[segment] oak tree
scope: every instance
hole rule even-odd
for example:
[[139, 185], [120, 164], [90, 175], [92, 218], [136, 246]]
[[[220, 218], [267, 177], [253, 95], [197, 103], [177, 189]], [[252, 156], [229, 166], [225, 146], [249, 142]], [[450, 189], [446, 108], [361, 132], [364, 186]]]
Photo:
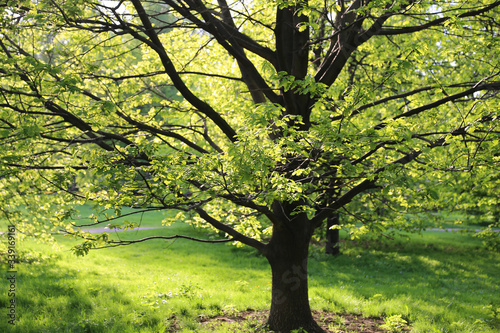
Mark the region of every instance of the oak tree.
[[[445, 172], [467, 172], [473, 169], [498, 170], [500, 154], [498, 94], [500, 89], [499, 62], [500, 1], [482, 0], [467, 1], [303, 0], [131, 0], [109, 1], [81, 0], [7, 0], [0, 5], [0, 165], [3, 214], [9, 218], [16, 206], [28, 207], [31, 200], [41, 200], [31, 217], [64, 200], [115, 209], [118, 215], [122, 207], [133, 207], [137, 213], [152, 210], [174, 210], [185, 221], [221, 231], [225, 238], [255, 248], [267, 258], [272, 270], [272, 300], [268, 324], [272, 330], [285, 332], [302, 327], [309, 332], [322, 332], [312, 317], [308, 300], [307, 273], [308, 246], [314, 231], [337, 212], [349, 212], [349, 204], [358, 197], [368, 215], [380, 209], [416, 207], [439, 196], [428, 184], [438, 183]], [[103, 234], [97, 237], [79, 233], [86, 239], [78, 249], [82, 254], [101, 243], [116, 245], [148, 239], [119, 242]], [[380, 231], [408, 221], [382, 219], [363, 227]], [[47, 217], [57, 225], [71, 216], [67, 212], [61, 211]], [[32, 218], [25, 226], [26, 233], [37, 224]], [[365, 219], [352, 212], [352, 218]]]

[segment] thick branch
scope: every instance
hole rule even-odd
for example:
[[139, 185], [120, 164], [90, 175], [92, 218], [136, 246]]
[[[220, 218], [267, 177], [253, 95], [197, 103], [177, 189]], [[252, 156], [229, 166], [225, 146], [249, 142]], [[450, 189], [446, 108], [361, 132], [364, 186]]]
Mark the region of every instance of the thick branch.
[[381, 173], [391, 166], [399, 164], [404, 165], [409, 163], [416, 159], [420, 155], [422, 154], [422, 151], [413, 151], [398, 159], [379, 168], [373, 172], [370, 179], [365, 179], [332, 202], [328, 207], [322, 209], [311, 219], [311, 223], [316, 226], [318, 226], [322, 223], [324, 219], [331, 215], [338, 209], [344, 206], [350, 202], [359, 194], [369, 189], [377, 188], [376, 182]]
[[139, 129], [152, 133], [165, 136], [174, 138], [180, 141], [199, 152], [205, 154], [209, 152], [189, 140], [179, 134], [173, 132], [160, 129], [154, 127], [140, 122], [135, 120], [119, 111], [115, 112], [123, 119], [132, 125], [136, 126]]
[[[261, 45], [251, 38], [237, 30], [235, 25], [228, 24], [228, 20], [224, 19], [226, 25], [225, 29], [230, 36], [243, 48], [259, 56], [268, 61], [272, 64], [276, 64], [276, 56], [274, 51], [266, 47]], [[188, 9], [189, 8], [179, 6], [177, 2], [170, 0], [165, 0], [166, 3], [177, 11], [181, 15], [195, 24], [202, 29], [213, 35], [216, 33], [214, 26], [209, 26], [194, 16]], [[210, 12], [201, 2], [196, 5], [192, 3], [193, 9], [199, 13], [206, 12]], [[227, 7], [226, 1], [220, 1], [222, 16], [226, 18], [231, 15], [228, 15], [229, 10], [225, 11]], [[213, 19], [219, 21], [211, 15]]]
[[88, 170], [88, 166], [44, 166], [36, 165], [38, 166], [32, 165], [25, 165], [14, 163], [4, 163], [4, 165], [21, 169], [28, 170], [63, 170], [67, 168], [69, 168], [77, 170]]
[[[400, 28], [390, 28], [382, 29], [374, 34], [381, 35], [395, 35], [412, 33], [420, 31], [425, 30], [432, 27], [439, 26], [450, 20], [452, 17], [448, 16], [433, 20], [421, 25], [416, 26], [412, 26]], [[456, 16], [458, 18], [463, 18], [476, 16], [487, 12], [499, 6], [500, 6], [500, 1], [497, 1], [483, 8], [476, 10], [469, 11]]]
[[258, 250], [262, 253], [265, 254], [266, 249], [266, 245], [254, 239], [244, 235], [240, 233], [231, 227], [219, 221], [212, 217], [204, 210], [200, 206], [194, 209], [202, 219], [203, 219], [217, 229], [226, 233], [233, 237], [235, 240], [252, 247]]
[[451, 101], [453, 101], [474, 93], [475, 92], [485, 90], [500, 90], [500, 80], [495, 82], [478, 84], [471, 88], [462, 92], [446, 97], [432, 103], [410, 110], [392, 118], [395, 120], [400, 118], [412, 116], [420, 113], [427, 110], [436, 108], [441, 105]]
[[[234, 33], [237, 29], [233, 21], [225, 0], [220, 0], [222, 15], [224, 22], [214, 17], [209, 9], [200, 1], [193, 5], [194, 9], [202, 16], [205, 22], [202, 22], [195, 18], [188, 15], [203, 29], [212, 34], [221, 46], [232, 56], [237, 60], [244, 81], [248, 87], [253, 99], [255, 103], [264, 103], [266, 96], [271, 102], [278, 103], [278, 97], [262, 77], [253, 63], [249, 60]], [[185, 9], [178, 9], [183, 13], [187, 14]]]
[[221, 115], [205, 102], [200, 99], [189, 89], [181, 78], [178, 72], [169, 57], [153, 27], [144, 9], [140, 0], [131, 0], [136, 10], [149, 38], [147, 39], [135, 32], [131, 32], [135, 38], [144, 42], [152, 48], [158, 54], [166, 72], [169, 76], [177, 90], [181, 93], [184, 98], [202, 113], [204, 114], [216, 124], [228, 138], [232, 142], [236, 142], [236, 132], [221, 116]]

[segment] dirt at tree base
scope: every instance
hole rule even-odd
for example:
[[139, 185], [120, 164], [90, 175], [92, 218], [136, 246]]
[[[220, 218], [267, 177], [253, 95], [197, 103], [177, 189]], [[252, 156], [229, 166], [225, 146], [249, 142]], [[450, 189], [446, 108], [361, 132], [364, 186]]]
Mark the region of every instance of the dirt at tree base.
[[[380, 326], [385, 324], [383, 317], [366, 317], [356, 314], [342, 314], [325, 311], [313, 311], [313, 317], [322, 329], [330, 333], [349, 333], [353, 332], [360, 333], [386, 333], [388, 331]], [[235, 332], [270, 333], [274, 332], [267, 329], [265, 324], [269, 314], [269, 310], [257, 310], [250, 309], [240, 312], [230, 312], [211, 317], [200, 317], [198, 321], [206, 328], [216, 332], [221, 328], [230, 329]], [[410, 332], [410, 327], [400, 327], [397, 332]]]

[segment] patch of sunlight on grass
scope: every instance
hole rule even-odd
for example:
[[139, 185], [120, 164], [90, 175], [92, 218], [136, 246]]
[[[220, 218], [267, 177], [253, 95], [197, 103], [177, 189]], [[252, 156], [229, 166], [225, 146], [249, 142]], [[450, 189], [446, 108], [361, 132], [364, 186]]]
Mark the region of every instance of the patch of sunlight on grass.
[[[269, 307], [271, 294], [271, 273], [266, 259], [247, 248], [235, 248], [227, 244], [203, 244], [184, 241], [152, 241], [131, 246], [93, 251], [86, 257], [75, 257], [69, 250], [76, 242], [57, 235], [61, 250], [55, 250], [51, 244], [40, 244], [30, 241], [19, 244], [19, 248], [43, 253], [46, 258], [18, 265], [17, 311], [19, 320], [14, 328], [8, 327], [5, 320], [0, 321], [0, 331], [24, 332], [163, 332], [172, 328], [179, 332], [202, 331], [196, 318], [249, 309], [265, 309]], [[312, 308], [343, 313], [358, 313], [367, 316], [399, 316], [409, 322], [415, 332], [478, 332], [491, 333], [500, 331], [498, 288], [500, 284], [500, 254], [483, 250], [480, 242], [467, 235], [441, 232], [427, 232], [421, 235], [412, 235], [392, 241], [368, 239], [346, 244], [340, 257], [325, 256], [320, 249], [315, 249], [309, 262], [310, 286], [310, 300]], [[174, 223], [171, 227], [158, 230], [136, 231], [120, 234], [120, 237], [143, 237], [149, 235], [187, 234], [196, 237], [206, 237], [205, 231], [195, 230], [190, 226]], [[0, 296], [0, 306], [5, 307], [9, 301], [7, 294], [3, 292]], [[1, 280], [0, 285], [4, 291], [7, 281]], [[231, 327], [221, 328], [231, 332]]]

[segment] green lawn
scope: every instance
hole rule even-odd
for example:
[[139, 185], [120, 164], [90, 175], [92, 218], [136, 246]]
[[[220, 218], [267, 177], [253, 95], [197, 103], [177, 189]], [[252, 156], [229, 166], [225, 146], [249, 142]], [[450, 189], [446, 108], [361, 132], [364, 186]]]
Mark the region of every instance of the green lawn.
[[[17, 325], [12, 326], [7, 323], [6, 308], [9, 303], [7, 278], [1, 280], [0, 304], [3, 312], [0, 322], [0, 332], [168, 332], [167, 328], [175, 328], [183, 332], [204, 332], [196, 318], [249, 309], [266, 309], [270, 303], [270, 270], [265, 259], [249, 248], [237, 248], [228, 244], [205, 244], [186, 241], [154, 241], [123, 247], [92, 251], [87, 257], [75, 257], [69, 250], [74, 241], [57, 236], [61, 249], [55, 249], [50, 245], [27, 241], [16, 245], [17, 252], [38, 251], [39, 255], [24, 256], [25, 261], [17, 263], [16, 298]], [[343, 249], [344, 254], [336, 258], [325, 256], [319, 248], [311, 248], [310, 273], [310, 298], [312, 308], [342, 313], [358, 313], [368, 316], [388, 316], [398, 314], [410, 322], [414, 332], [498, 332], [500, 328], [500, 254], [482, 249], [480, 241], [468, 235], [446, 232], [425, 232], [423, 236], [415, 235], [394, 240], [364, 240], [348, 243]], [[120, 233], [120, 237], [183, 234], [206, 238], [203, 232], [182, 224], [174, 224], [168, 229], [136, 231]], [[145, 226], [150, 225], [161, 214], [156, 213], [142, 219]]]

